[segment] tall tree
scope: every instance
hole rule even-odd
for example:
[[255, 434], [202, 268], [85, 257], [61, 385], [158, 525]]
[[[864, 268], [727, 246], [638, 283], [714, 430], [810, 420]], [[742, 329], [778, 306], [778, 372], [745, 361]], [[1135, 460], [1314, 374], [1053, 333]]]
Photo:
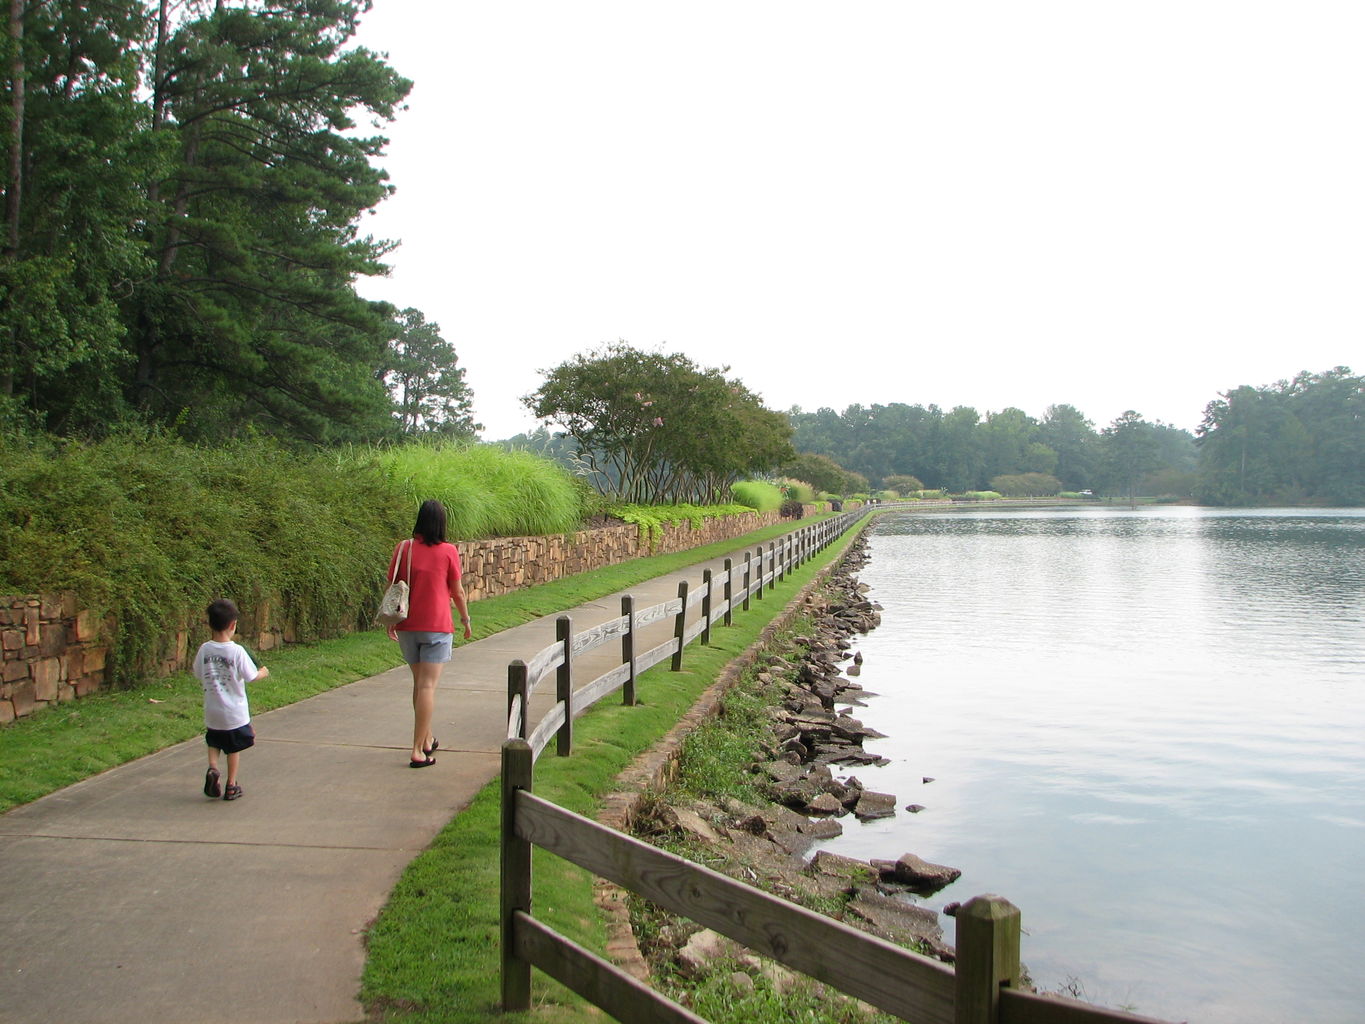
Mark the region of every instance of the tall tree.
[[1213, 504], [1258, 504], [1315, 500], [1349, 504], [1365, 503], [1365, 391], [1362, 379], [1343, 366], [1321, 374], [1300, 373], [1294, 379], [1263, 387], [1244, 385], [1223, 393], [1207, 406], [1199, 432], [1199, 496]]
[[538, 418], [559, 424], [580, 443], [580, 455], [598, 486], [611, 487], [623, 500], [645, 502], [714, 500], [741, 474], [768, 470], [790, 455], [790, 426], [782, 415], [763, 409], [758, 399], [738, 382], [724, 378], [725, 369], [701, 369], [681, 354], [646, 353], [620, 341], [592, 353], [580, 355], [547, 372], [543, 385], [523, 400]]
[[1137, 412], [1129, 410], [1101, 432], [1101, 448], [1107, 487], [1110, 493], [1126, 495], [1131, 502], [1135, 496], [1138, 482], [1144, 475], [1160, 466], [1159, 445], [1153, 425], [1142, 418]]
[[[59, 428], [73, 421], [107, 419], [115, 396], [123, 328], [118, 305], [147, 267], [130, 228], [145, 219], [147, 211], [140, 183], [153, 155], [146, 143], [144, 111], [136, 94], [139, 84], [139, 47], [148, 26], [142, 6], [117, 0], [90, 0], [84, 3], [11, 3], [6, 36], [8, 111], [6, 122], [5, 243], [0, 263], [0, 392], [48, 415], [49, 424]], [[93, 410], [91, 394], [100, 396]]]
[[1071, 404], [1050, 405], [1039, 428], [1039, 441], [1056, 453], [1055, 474], [1068, 489], [1077, 490], [1092, 488], [1098, 483], [1095, 478], [1098, 438], [1093, 423]]
[[408, 307], [395, 318], [398, 332], [393, 342], [386, 381], [396, 400], [398, 421], [404, 433], [431, 432], [471, 438], [483, 427], [473, 421], [472, 393], [465, 380], [465, 370], [459, 366], [454, 347], [441, 336], [439, 325], [427, 322], [420, 311]]
[[377, 422], [389, 404], [380, 380], [389, 332], [389, 307], [361, 300], [352, 287], [357, 276], [378, 273], [388, 244], [358, 235], [355, 220], [389, 193], [384, 172], [371, 164], [386, 140], [356, 133], [352, 112], [360, 109], [373, 121], [388, 121], [411, 85], [365, 49], [343, 50], [367, 4], [353, 0], [245, 0], [234, 7], [222, 0], [171, 29], [161, 11], [154, 64], [152, 129], [172, 155], [171, 169], [148, 185], [156, 206], [144, 236], [153, 269], [130, 297], [135, 367], [131, 383], [137, 403], [156, 415], [174, 415], [180, 408], [213, 409], [213, 417], [196, 416], [203, 433], [221, 433], [228, 424], [255, 420], [319, 439], [336, 435], [336, 426]]

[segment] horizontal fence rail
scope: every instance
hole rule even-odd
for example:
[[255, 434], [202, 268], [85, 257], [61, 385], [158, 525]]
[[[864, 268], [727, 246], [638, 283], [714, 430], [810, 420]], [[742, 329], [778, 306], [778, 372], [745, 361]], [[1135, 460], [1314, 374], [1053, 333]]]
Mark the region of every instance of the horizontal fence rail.
[[[562, 615], [557, 622], [557, 639], [525, 660], [512, 661], [508, 669], [508, 720], [506, 737], [528, 739], [536, 759], [554, 738], [558, 755], [572, 753], [572, 722], [598, 702], [621, 690], [625, 705], [636, 703], [635, 684], [639, 674], [670, 658], [672, 671], [680, 671], [685, 648], [694, 641], [709, 642], [710, 629], [718, 622], [729, 624], [736, 606], [750, 607], [750, 599], [760, 599], [790, 572], [820, 552], [870, 511], [864, 507], [801, 527], [778, 540], [745, 552], [741, 563], [726, 558], [722, 571], [705, 570], [699, 581], [682, 580], [676, 598], [637, 610], [631, 597], [622, 598], [622, 615], [573, 634], [571, 618]], [[585, 684], [574, 680], [573, 660], [613, 643], [620, 643], [621, 662]], [[530, 700], [553, 673], [557, 682], [555, 704], [536, 723], [530, 720]], [[636, 645], [646, 627], [672, 619], [673, 636], [644, 651]]]
[[[728, 936], [758, 952], [906, 1020], [951, 1021], [954, 973], [943, 965], [837, 921], [830, 919], [601, 825], [521, 790], [516, 793], [514, 817], [518, 838], [548, 850], [658, 904]], [[832, 949], [839, 949], [838, 958], [829, 956]]]

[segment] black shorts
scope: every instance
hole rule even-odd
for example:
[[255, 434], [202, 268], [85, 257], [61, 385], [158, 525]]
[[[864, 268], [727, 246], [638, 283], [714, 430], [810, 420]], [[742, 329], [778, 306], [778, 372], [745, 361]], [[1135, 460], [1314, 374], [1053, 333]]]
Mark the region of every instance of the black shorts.
[[247, 724], [232, 730], [219, 730], [210, 728], [206, 730], [206, 745], [228, 754], [237, 753], [254, 745], [255, 735], [251, 725]]

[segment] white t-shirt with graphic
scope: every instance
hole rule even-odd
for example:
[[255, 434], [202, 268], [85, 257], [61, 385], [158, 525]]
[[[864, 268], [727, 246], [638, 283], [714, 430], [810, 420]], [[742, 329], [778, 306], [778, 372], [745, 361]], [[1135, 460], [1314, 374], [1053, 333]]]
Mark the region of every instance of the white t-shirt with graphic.
[[236, 729], [249, 723], [250, 717], [245, 684], [254, 679], [258, 670], [244, 648], [235, 642], [208, 641], [201, 646], [194, 659], [193, 672], [204, 688], [204, 715], [206, 728], [222, 730]]

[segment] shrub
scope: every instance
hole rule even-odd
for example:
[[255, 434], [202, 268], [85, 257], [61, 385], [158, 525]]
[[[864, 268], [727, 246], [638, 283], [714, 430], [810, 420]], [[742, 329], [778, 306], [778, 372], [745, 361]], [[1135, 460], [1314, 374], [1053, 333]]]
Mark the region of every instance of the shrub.
[[976, 501], [997, 500], [1003, 498], [1000, 493], [993, 491], [969, 491], [959, 495], [952, 495], [954, 501]]
[[744, 505], [725, 505], [703, 506], [684, 504], [665, 506], [651, 506], [623, 503], [609, 506], [610, 514], [628, 523], [636, 525], [652, 547], [660, 537], [664, 526], [689, 522], [695, 528], [702, 526], [706, 520], [731, 515], [752, 513], [755, 509]]
[[398, 511], [383, 478], [374, 466], [347, 464], [340, 473], [334, 457], [291, 454], [269, 439], [253, 437], [212, 448], [193, 447], [161, 433], [120, 435], [92, 444], [39, 439], [7, 444], [0, 468], [0, 592], [76, 591], [83, 606], [98, 615], [113, 613], [118, 623], [109, 675], [115, 682], [133, 681], [165, 655], [160, 645], [179, 628], [197, 625], [202, 608], [217, 595], [234, 597], [249, 619], [264, 600], [276, 595], [288, 604], [290, 630], [302, 640], [332, 635], [357, 624], [378, 595], [379, 573], [394, 536], [411, 529], [409, 510]]
[[793, 499], [786, 499], [781, 503], [780, 512], [783, 518], [799, 519], [803, 518], [805, 511], [805, 504], [799, 500]]
[[809, 483], [791, 478], [781, 478], [776, 481], [785, 497], [808, 503], [816, 499], [816, 491]]
[[142, 430], [88, 443], [8, 433], [0, 441], [0, 593], [75, 592], [82, 607], [99, 616], [114, 615], [110, 680], [132, 683], [158, 666], [178, 628], [199, 629], [203, 607], [215, 596], [233, 597], [251, 624], [265, 602], [278, 599], [289, 620], [278, 623], [299, 640], [319, 639], [369, 624], [392, 543], [411, 531], [418, 501], [431, 496], [447, 502], [451, 539], [569, 531], [580, 523], [579, 488], [567, 474], [540, 458], [479, 447], [431, 444], [388, 449], [350, 448], [321, 454], [290, 451], [271, 439], [252, 436], [214, 447], [193, 446], [167, 434]]
[[568, 532], [578, 528], [586, 512], [582, 488], [565, 469], [542, 457], [523, 450], [507, 451], [496, 445], [478, 445], [438, 440], [407, 444], [377, 451], [374, 455], [414, 513], [422, 501], [432, 497], [445, 502], [449, 519], [449, 536], [473, 540], [495, 536], [526, 536]]
[[748, 480], [737, 482], [731, 486], [731, 493], [735, 502], [763, 512], [778, 510], [783, 505], [783, 491], [775, 484], [764, 481]]
[[1062, 489], [1061, 481], [1049, 474], [1031, 472], [1020, 474], [1004, 474], [992, 478], [991, 483], [993, 490], [1011, 497], [1040, 497], [1057, 495]]
[[908, 496], [923, 489], [924, 485], [917, 477], [907, 474], [889, 475], [882, 481], [883, 487], [895, 492], [896, 496]]

